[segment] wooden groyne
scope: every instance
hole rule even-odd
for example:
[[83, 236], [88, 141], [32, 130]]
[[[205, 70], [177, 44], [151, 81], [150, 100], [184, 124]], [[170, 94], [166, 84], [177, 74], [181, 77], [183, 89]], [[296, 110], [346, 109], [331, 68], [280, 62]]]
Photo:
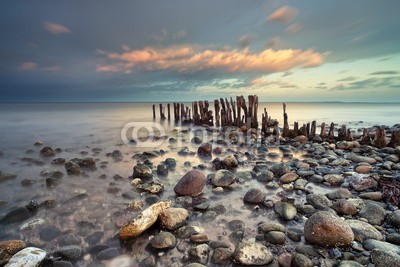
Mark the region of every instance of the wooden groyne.
[[[355, 141], [350, 128], [343, 125], [337, 130], [337, 135], [335, 135], [335, 122], [330, 122], [329, 129], [325, 122], [321, 123], [319, 133], [317, 133], [317, 125], [315, 120], [300, 126], [298, 121], [293, 123], [293, 129], [290, 128], [288, 115], [286, 111], [286, 104], [283, 102], [283, 124], [282, 133], [277, 119], [272, 119], [268, 114], [267, 108], [264, 107], [261, 119], [261, 127], [259, 127], [258, 112], [259, 103], [257, 95], [249, 95], [246, 99], [243, 95], [234, 97], [214, 99], [214, 111], [210, 108], [210, 104], [207, 100], [201, 101], [195, 101], [191, 103], [191, 108], [182, 103], [172, 103], [174, 117], [175, 123], [180, 122], [186, 124], [192, 124], [198, 126], [204, 126], [227, 127], [227, 126], [238, 127], [244, 132], [253, 129], [258, 129], [263, 137], [274, 136], [278, 139], [282, 138], [286, 140], [295, 138], [299, 136], [305, 136], [308, 140], [320, 142], [326, 141], [330, 143], [340, 141]], [[372, 145], [379, 148], [388, 147], [396, 147], [400, 145], [400, 130], [392, 130], [389, 142], [384, 127], [375, 127], [375, 134], [370, 134], [369, 129], [365, 127], [362, 135], [357, 141], [363, 145]], [[161, 120], [171, 120], [170, 103], [166, 105], [159, 104], [159, 112]], [[156, 105], [153, 105], [153, 119], [156, 119]], [[165, 114], [167, 108], [167, 117]]]

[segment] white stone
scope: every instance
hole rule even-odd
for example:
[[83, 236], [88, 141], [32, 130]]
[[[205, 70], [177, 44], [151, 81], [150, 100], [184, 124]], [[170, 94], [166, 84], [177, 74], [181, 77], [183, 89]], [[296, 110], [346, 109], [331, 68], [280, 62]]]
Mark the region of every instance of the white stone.
[[42, 261], [43, 261], [47, 254], [47, 252], [41, 249], [33, 247], [27, 247], [14, 255], [5, 266], [6, 267], [36, 267], [40, 266]]

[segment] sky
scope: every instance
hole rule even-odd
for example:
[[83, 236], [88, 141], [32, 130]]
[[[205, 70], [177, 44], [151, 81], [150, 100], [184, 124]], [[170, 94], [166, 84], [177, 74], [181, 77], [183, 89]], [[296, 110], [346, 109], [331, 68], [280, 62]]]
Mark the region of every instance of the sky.
[[188, 101], [242, 95], [257, 94], [261, 101], [274, 102], [342, 101], [351, 102], [400, 102], [400, 1], [396, 0], [337, 0], [333, 1], [311, 0], [209, 0], [193, 1], [185, 0], [119, 1], [93, 0], [39, 0], [35, 1], [1, 0], [0, 5], [0, 102], [107, 102]]

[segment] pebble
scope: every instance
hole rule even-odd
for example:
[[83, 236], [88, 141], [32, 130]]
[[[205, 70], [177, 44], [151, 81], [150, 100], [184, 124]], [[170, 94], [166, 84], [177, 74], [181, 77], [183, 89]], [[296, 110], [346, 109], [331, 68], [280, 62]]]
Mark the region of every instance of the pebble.
[[359, 216], [368, 220], [368, 222], [374, 225], [380, 225], [384, 222], [386, 214], [385, 209], [381, 206], [377, 204], [373, 203], [367, 203], [359, 212]]
[[97, 255], [97, 259], [100, 260], [109, 260], [116, 257], [120, 255], [119, 249], [115, 248], [107, 248], [107, 249], [100, 251]]
[[245, 203], [254, 204], [259, 204], [263, 203], [266, 195], [266, 193], [259, 189], [249, 189], [246, 193], [244, 197], [244, 201]]
[[236, 178], [236, 177], [231, 171], [227, 170], [218, 170], [215, 174], [211, 179], [211, 181], [210, 181], [213, 186], [220, 187], [226, 187], [233, 183], [233, 182]]
[[79, 259], [82, 255], [83, 252], [82, 251], [81, 247], [76, 245], [72, 245], [68, 246], [65, 246], [58, 249], [53, 253], [54, 256], [58, 256], [69, 260], [75, 260]]
[[297, 210], [293, 205], [286, 202], [277, 202], [276, 204], [275, 202], [274, 208], [275, 212], [279, 215], [284, 219], [289, 221], [294, 219], [295, 218], [297, 214]]
[[196, 196], [202, 193], [206, 184], [206, 178], [204, 174], [200, 171], [196, 170], [192, 170], [188, 172], [178, 181], [178, 182], [174, 188], [174, 190], [177, 195], [184, 196]]
[[211, 260], [212, 263], [220, 265], [229, 265], [231, 262], [231, 257], [233, 253], [233, 252], [230, 248], [226, 248], [220, 247], [219, 248], [215, 248], [212, 255]]
[[160, 213], [158, 217], [161, 222], [162, 227], [169, 230], [175, 230], [182, 226], [186, 224], [186, 221], [189, 216], [189, 214], [187, 210], [183, 208], [169, 208], [164, 210]]
[[310, 216], [306, 222], [304, 228], [304, 233], [306, 241], [312, 244], [318, 245], [324, 247], [350, 246], [354, 239], [354, 235], [352, 229], [349, 224], [338, 217], [329, 212], [323, 211], [319, 211]]
[[23, 249], [14, 255], [8, 262], [5, 266], [6, 267], [21, 267], [19, 266], [28, 267], [36, 267], [40, 266], [42, 262], [45, 258], [47, 254], [47, 252], [41, 249], [33, 247], [28, 247]]
[[159, 250], [171, 249], [175, 247], [177, 245], [177, 241], [174, 235], [168, 232], [162, 231], [156, 235], [151, 239], [149, 243], [152, 248]]
[[188, 253], [191, 259], [198, 263], [203, 264], [207, 264], [209, 256], [209, 246], [206, 244], [199, 244], [201, 245], [196, 245], [191, 247], [188, 251]]
[[245, 265], [266, 265], [273, 261], [273, 254], [268, 248], [263, 245], [259, 243], [248, 241], [243, 241], [238, 244], [232, 256], [235, 261], [240, 264]]
[[354, 234], [354, 239], [357, 241], [362, 242], [367, 239], [370, 239], [383, 240], [383, 236], [382, 235], [376, 228], [369, 224], [369, 223], [358, 220], [346, 220], [347, 223], [351, 228]]

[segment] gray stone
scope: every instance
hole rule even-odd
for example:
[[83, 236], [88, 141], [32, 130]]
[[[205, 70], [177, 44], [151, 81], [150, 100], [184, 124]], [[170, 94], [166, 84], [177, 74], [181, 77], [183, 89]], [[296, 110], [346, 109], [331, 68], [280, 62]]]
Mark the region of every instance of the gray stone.
[[118, 249], [116, 248], [110, 248], [103, 250], [98, 253], [97, 255], [97, 259], [100, 260], [108, 260], [116, 257], [120, 255], [120, 253]]
[[332, 203], [325, 195], [321, 194], [310, 194], [306, 196], [306, 198], [307, 202], [313, 206], [314, 208], [322, 210], [328, 208]]
[[369, 223], [357, 220], [347, 220], [346, 222], [348, 223], [352, 230], [354, 234], [354, 239], [360, 242], [362, 242], [367, 239], [370, 239], [383, 240], [383, 236], [382, 235], [376, 228], [369, 224]]
[[400, 246], [399, 246], [386, 242], [373, 239], [366, 239], [362, 244], [365, 249], [369, 251], [371, 251], [375, 249], [377, 249], [385, 251], [391, 251], [396, 253], [400, 255]]
[[40, 266], [42, 262], [45, 258], [47, 254], [47, 252], [41, 249], [33, 247], [28, 247], [24, 249], [15, 254], [8, 262], [5, 266], [6, 267], [21, 267], [19, 266], [28, 267], [36, 267]]
[[285, 233], [278, 231], [269, 231], [265, 236], [266, 241], [272, 244], [284, 244], [286, 239], [286, 237]]
[[72, 260], [76, 260], [80, 258], [82, 254], [82, 250], [80, 246], [74, 245], [70, 245], [72, 246], [68, 246], [62, 247], [57, 250], [53, 253], [55, 255], [53, 256], [58, 256], [63, 258], [66, 259]]
[[207, 264], [209, 256], [209, 246], [206, 244], [201, 244], [191, 247], [188, 252], [188, 253], [191, 259], [201, 264]]
[[400, 266], [400, 255], [397, 254], [391, 251], [387, 251], [378, 249], [374, 249], [371, 253], [371, 259], [373, 263], [374, 263], [376, 267], [381, 267], [396, 266]]
[[275, 202], [274, 208], [275, 212], [279, 215], [284, 219], [289, 221], [294, 219], [295, 218], [297, 214], [297, 210], [292, 204], [285, 202], [277, 202], [276, 204]]
[[228, 186], [236, 179], [235, 175], [231, 172], [227, 170], [220, 170], [215, 173], [215, 174], [211, 179], [211, 184], [215, 186], [222, 187], [226, 187]]
[[160, 233], [159, 233], [151, 239], [149, 243], [151, 247], [152, 247], [159, 250], [170, 249], [174, 248], [176, 246], [177, 242], [177, 241], [174, 235], [168, 232], [161, 231]]
[[259, 243], [249, 241], [239, 242], [233, 254], [233, 259], [238, 263], [244, 265], [266, 265], [273, 261], [273, 255], [269, 249], [263, 245]]
[[359, 216], [366, 219], [372, 224], [376, 225], [380, 225], [384, 222], [385, 218], [385, 209], [381, 206], [377, 204], [373, 203], [368, 203], [359, 211]]

